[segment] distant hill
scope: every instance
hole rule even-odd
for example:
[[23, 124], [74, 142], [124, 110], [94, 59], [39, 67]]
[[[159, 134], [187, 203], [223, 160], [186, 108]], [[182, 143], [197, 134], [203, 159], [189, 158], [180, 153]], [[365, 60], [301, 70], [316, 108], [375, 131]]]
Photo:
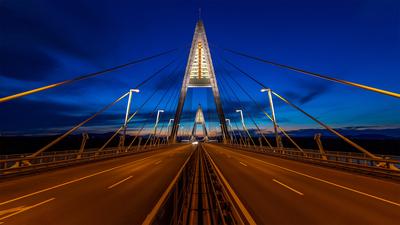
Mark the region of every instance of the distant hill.
[[[400, 139], [400, 128], [386, 129], [371, 129], [349, 128], [339, 128], [341, 129], [334, 129], [347, 137], [351, 137], [359, 139]], [[290, 136], [297, 137], [313, 137], [317, 133], [321, 133], [323, 137], [335, 137], [337, 136], [327, 130], [323, 129], [301, 129], [297, 130], [287, 131]], [[252, 133], [257, 133], [256, 130], [252, 130]], [[272, 136], [273, 134], [271, 133], [267, 136]]]

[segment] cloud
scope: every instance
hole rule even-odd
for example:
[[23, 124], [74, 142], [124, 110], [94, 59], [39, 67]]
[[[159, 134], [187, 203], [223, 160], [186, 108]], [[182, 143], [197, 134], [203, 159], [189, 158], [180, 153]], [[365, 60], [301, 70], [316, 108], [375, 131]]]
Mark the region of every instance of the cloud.
[[59, 64], [57, 60], [38, 48], [25, 46], [0, 46], [0, 75], [14, 79], [32, 81], [41, 80], [46, 77], [47, 77], [49, 73], [59, 66]]
[[326, 93], [330, 90], [331, 86], [331, 85], [324, 82], [316, 82], [302, 81], [298, 80], [300, 81], [296, 83], [298, 86], [299, 91], [295, 92], [291, 91], [287, 91], [283, 92], [283, 97], [287, 98], [289, 101], [293, 101], [301, 105], [305, 104], [312, 101], [322, 95]]
[[[21, 99], [20, 100], [12, 102], [12, 104], [4, 103], [0, 109], [0, 125], [1, 123], [0, 133], [4, 134], [17, 132], [30, 134], [33, 133], [41, 133], [54, 130], [65, 131], [70, 128], [86, 119], [95, 113], [95, 111], [89, 111], [85, 106], [53, 102]], [[101, 114], [91, 121], [87, 123], [87, 126], [112, 125], [117, 126], [123, 123], [124, 114], [117, 112], [106, 112]]]

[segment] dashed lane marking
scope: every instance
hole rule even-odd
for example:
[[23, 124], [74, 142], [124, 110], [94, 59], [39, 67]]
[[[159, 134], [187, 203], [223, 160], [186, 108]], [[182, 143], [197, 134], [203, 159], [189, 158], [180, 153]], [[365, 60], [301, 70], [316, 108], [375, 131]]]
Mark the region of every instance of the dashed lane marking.
[[240, 161], [239, 162], [240, 164], [247, 167], [248, 165]]
[[275, 179], [273, 179], [273, 181], [292, 191], [300, 195], [305, 195], [301, 192], [296, 190], [297, 189], [292, 188], [285, 184]]
[[110, 189], [128, 180], [132, 178], [132, 176], [130, 176], [126, 178], [108, 187], [108, 189]]
[[[36, 204], [31, 206], [25, 207], [22, 209], [18, 211], [8, 215], [1, 218], [0, 219], [1, 220], [3, 220], [18, 214], [34, 208], [47, 203], [55, 199], [56, 198], [51, 198], [47, 200]], [[3, 223], [5, 222], [0, 222], [0, 224]]]

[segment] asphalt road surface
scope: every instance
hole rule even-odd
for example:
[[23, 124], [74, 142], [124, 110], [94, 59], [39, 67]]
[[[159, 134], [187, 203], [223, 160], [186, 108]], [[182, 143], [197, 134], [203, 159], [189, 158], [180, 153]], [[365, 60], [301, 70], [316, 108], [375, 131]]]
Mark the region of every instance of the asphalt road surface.
[[9, 225], [88, 225], [96, 224], [125, 225], [141, 224], [188, 157], [193, 149], [192, 145], [181, 145], [154, 152], [145, 153], [114, 159], [59, 169], [32, 175], [28, 175], [0, 181], [0, 224]]
[[241, 151], [215, 144], [206, 144], [205, 147], [237, 195], [258, 224], [355, 224], [365, 225], [370, 224], [377, 225], [400, 224], [400, 184], [388, 181], [318, 166], [255, 153]]
[[[7, 179], [0, 181], [0, 224], [24, 225], [28, 224], [35, 225], [74, 225], [109, 224], [124, 225], [141, 224], [179, 170], [194, 148], [192, 145], [180, 145], [157, 151], [59, 169]], [[215, 144], [206, 144], [205, 147], [235, 192], [258, 224], [380, 224], [400, 224], [400, 184], [388, 181], [304, 163], [249, 152], [239, 151], [228, 147]]]

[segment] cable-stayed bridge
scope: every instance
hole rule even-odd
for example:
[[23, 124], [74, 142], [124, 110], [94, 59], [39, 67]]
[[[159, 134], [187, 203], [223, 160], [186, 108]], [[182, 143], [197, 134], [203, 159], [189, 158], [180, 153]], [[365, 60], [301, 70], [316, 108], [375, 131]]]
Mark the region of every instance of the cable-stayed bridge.
[[[400, 161], [396, 156], [380, 154], [361, 145], [303, 109], [285, 96], [225, 57], [223, 53], [233, 54], [259, 62], [298, 72], [300, 76], [307, 76], [375, 93], [388, 98], [400, 98], [400, 94], [271, 61], [224, 47], [209, 45], [202, 21], [198, 21], [196, 26], [187, 61], [176, 57], [147, 76], [143, 76], [142, 81], [99, 110], [33, 152], [0, 155], [0, 224], [397, 224], [400, 220]], [[349, 146], [354, 151], [331, 151], [325, 147], [322, 133], [315, 133], [314, 140], [316, 148], [303, 147], [280, 122], [278, 108], [283, 104], [291, 107]], [[107, 69], [1, 98], [0, 104], [11, 104], [14, 100], [62, 86], [103, 75], [162, 57], [168, 57], [186, 47], [170, 50], [144, 57]], [[91, 140], [90, 133], [81, 131], [94, 120], [118, 104], [124, 104], [123, 118], [116, 129], [98, 146], [87, 147]], [[254, 95], [238, 77], [231, 74], [233, 70], [239, 72], [243, 78], [258, 85], [257, 93], [264, 97], [267, 107], [261, 105]], [[58, 150], [57, 146], [70, 136], [81, 133], [80, 146], [69, 150]], [[209, 90], [206, 99], [190, 99], [190, 92]], [[194, 115], [184, 106], [191, 105], [187, 101], [194, 101], [197, 110]], [[150, 92], [143, 91], [146, 86], [157, 82], [158, 88]], [[255, 116], [255, 110], [265, 118], [261, 120]], [[215, 50], [216, 61], [212, 60], [211, 49]], [[269, 126], [272, 131], [266, 131], [262, 126]], [[218, 71], [214, 67], [214, 62], [218, 62]], [[200, 103], [207, 104], [207, 111]]]

